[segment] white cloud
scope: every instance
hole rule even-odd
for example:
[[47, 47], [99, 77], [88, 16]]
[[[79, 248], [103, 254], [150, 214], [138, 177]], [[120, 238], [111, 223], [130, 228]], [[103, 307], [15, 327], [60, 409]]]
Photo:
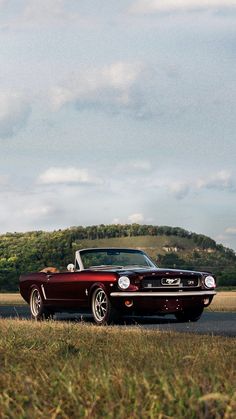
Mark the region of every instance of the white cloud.
[[215, 239], [217, 242], [221, 242], [226, 240], [227, 238], [227, 236], [223, 234], [220, 234], [216, 236]]
[[190, 194], [196, 194], [204, 190], [226, 191], [232, 193], [236, 192], [236, 181], [231, 173], [225, 170], [222, 170], [218, 172], [210, 175], [206, 175], [205, 178], [197, 178], [193, 176], [186, 180], [187, 179], [170, 178], [172, 177], [166, 178], [157, 174], [146, 180], [146, 183], [150, 185], [155, 189], [158, 189], [167, 191], [177, 199], [182, 199], [186, 198]]
[[41, 21], [54, 19], [59, 20], [63, 19], [68, 16], [70, 16], [71, 15], [65, 11], [64, 6], [64, 1], [62, 0], [40, 0], [40, 2], [37, 0], [30, 0], [26, 5], [24, 12], [24, 15], [26, 19], [31, 20]]
[[147, 177], [143, 180], [142, 184], [146, 190], [150, 189], [155, 193], [162, 193], [167, 194], [167, 196], [171, 195], [172, 196], [179, 200], [183, 199], [192, 192], [195, 192], [196, 188], [194, 178], [190, 178], [187, 180], [180, 178], [176, 175], [176, 176], [165, 173], [156, 172], [151, 174], [152, 175]]
[[190, 191], [191, 184], [181, 181], [171, 181], [167, 184], [167, 188], [170, 192], [172, 194], [178, 199], [182, 199], [186, 197]]
[[234, 191], [235, 189], [235, 183], [232, 176], [230, 172], [226, 170], [222, 170], [218, 172], [217, 173], [210, 176], [208, 178], [200, 179], [197, 181], [197, 186], [199, 189], [206, 188], [211, 189], [226, 190], [230, 190]]
[[127, 182], [127, 176], [129, 177], [129, 181], [131, 181], [130, 177], [137, 179], [141, 176], [145, 176], [151, 172], [152, 168], [152, 167], [151, 163], [147, 160], [137, 159], [139, 160], [128, 160], [120, 161], [115, 165], [113, 165], [113, 172], [119, 180], [122, 176], [125, 176]]
[[7, 175], [0, 175], [0, 186], [4, 186], [8, 184], [9, 178], [9, 176]]
[[140, 74], [141, 67], [138, 65], [126, 62], [116, 62], [109, 66], [105, 66], [101, 71], [102, 81], [101, 79], [102, 84], [110, 86], [113, 88], [121, 89], [125, 89], [130, 87], [137, 79]]
[[236, 235], [236, 227], [228, 227], [227, 229], [226, 227], [225, 233], [232, 235]]
[[142, 223], [144, 221], [144, 217], [142, 213], [135, 213], [128, 216], [128, 221], [132, 223]]
[[22, 94], [6, 92], [1, 92], [0, 95], [0, 137], [4, 138], [6, 137], [10, 137], [14, 135], [23, 127], [24, 127], [29, 117], [31, 110], [28, 100], [26, 100]]
[[138, 0], [134, 2], [130, 9], [130, 13], [145, 14], [151, 14], [161, 12], [186, 11], [205, 10], [212, 9], [216, 9], [229, 8], [236, 7], [236, 0]]
[[51, 91], [50, 101], [54, 110], [58, 110], [63, 106], [67, 104], [74, 104], [77, 108], [90, 107], [96, 107], [114, 111], [118, 111], [125, 108], [130, 109], [138, 107], [136, 90], [141, 78], [143, 71], [143, 67], [140, 63], [116, 62], [101, 68], [89, 69], [83, 72], [78, 73], [70, 82], [66, 82], [59, 86], [55, 86]]
[[45, 172], [40, 175], [38, 181], [43, 184], [54, 184], [77, 183], [89, 183], [91, 180], [87, 171], [87, 170], [83, 169], [79, 169], [72, 167], [63, 168], [57, 167], [52, 167], [48, 169]]
[[115, 218], [112, 220], [112, 224], [120, 224], [120, 219], [119, 218]]
[[133, 160], [135, 161], [130, 161], [130, 163], [128, 165], [130, 168], [135, 170], [136, 171], [150, 171], [151, 169], [151, 163], [149, 161], [145, 160]]
[[42, 229], [43, 226], [48, 227], [47, 222], [53, 219], [57, 214], [57, 208], [54, 204], [55, 200], [51, 195], [38, 193], [35, 188], [26, 189], [20, 189], [12, 187], [2, 192], [0, 204], [0, 216], [1, 232], [8, 231], [24, 231], [36, 229]]
[[3, 8], [6, 4], [6, 0], [0, 0], [0, 8]]
[[24, 2], [22, 11], [18, 14], [16, 18], [10, 22], [10, 25], [16, 26], [20, 27], [40, 25], [40, 26], [44, 25], [65, 24], [76, 22], [80, 21], [80, 15], [77, 13], [69, 10], [68, 3], [64, 0], [28, 0]]
[[50, 215], [53, 211], [52, 207], [45, 205], [39, 205], [35, 206], [30, 206], [24, 209], [23, 212], [24, 215], [27, 216], [34, 218], [42, 217]]

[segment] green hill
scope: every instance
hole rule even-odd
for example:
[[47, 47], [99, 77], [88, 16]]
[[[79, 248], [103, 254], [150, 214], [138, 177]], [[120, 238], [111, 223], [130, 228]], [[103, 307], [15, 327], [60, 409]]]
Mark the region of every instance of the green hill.
[[18, 278], [21, 273], [39, 270], [46, 266], [54, 266], [64, 270], [68, 263], [73, 261], [75, 250], [88, 247], [124, 247], [141, 248], [154, 259], [159, 266], [164, 267], [213, 271], [218, 277], [218, 284], [228, 286], [236, 285], [236, 255], [233, 251], [218, 244], [212, 239], [206, 236], [193, 233], [178, 227], [126, 224], [128, 225], [104, 225], [84, 227], [72, 227], [67, 229], [50, 232], [36, 231], [24, 233], [8, 233], [0, 236], [0, 291], [15, 291], [18, 287]]

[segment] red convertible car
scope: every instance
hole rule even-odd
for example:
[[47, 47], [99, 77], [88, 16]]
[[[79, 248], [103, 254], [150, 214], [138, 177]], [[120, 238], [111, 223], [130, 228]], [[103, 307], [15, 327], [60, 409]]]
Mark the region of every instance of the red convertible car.
[[215, 294], [215, 279], [213, 275], [206, 272], [199, 272], [183, 270], [158, 268], [148, 256], [142, 250], [114, 248], [95, 248], [76, 251], [75, 258], [75, 264], [69, 264], [66, 272], [61, 272], [44, 269], [43, 271], [20, 276], [20, 291], [22, 296], [30, 305], [32, 317], [37, 320], [51, 317], [56, 312], [91, 312], [96, 324], [109, 324], [117, 322], [123, 315], [157, 315], [174, 314], [179, 321], [198, 321], [205, 307], [210, 304]]

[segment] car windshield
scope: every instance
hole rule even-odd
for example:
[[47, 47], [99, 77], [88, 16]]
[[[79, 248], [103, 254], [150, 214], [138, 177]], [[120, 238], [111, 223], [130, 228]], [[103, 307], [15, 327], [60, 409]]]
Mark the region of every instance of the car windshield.
[[81, 259], [83, 264], [84, 268], [99, 267], [111, 267], [115, 268], [134, 267], [156, 268], [155, 264], [150, 260], [146, 254], [141, 251], [137, 250], [123, 249], [88, 249], [80, 252]]

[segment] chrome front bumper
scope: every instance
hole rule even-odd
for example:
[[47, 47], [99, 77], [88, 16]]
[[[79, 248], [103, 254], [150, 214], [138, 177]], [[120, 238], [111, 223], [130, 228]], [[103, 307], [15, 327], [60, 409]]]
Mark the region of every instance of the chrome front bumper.
[[200, 296], [204, 297], [217, 295], [215, 291], [185, 291], [187, 292], [182, 291], [178, 291], [176, 292], [113, 292], [109, 295], [112, 297], [165, 297], [173, 297], [177, 298], [180, 297], [180, 298], [192, 296]]

